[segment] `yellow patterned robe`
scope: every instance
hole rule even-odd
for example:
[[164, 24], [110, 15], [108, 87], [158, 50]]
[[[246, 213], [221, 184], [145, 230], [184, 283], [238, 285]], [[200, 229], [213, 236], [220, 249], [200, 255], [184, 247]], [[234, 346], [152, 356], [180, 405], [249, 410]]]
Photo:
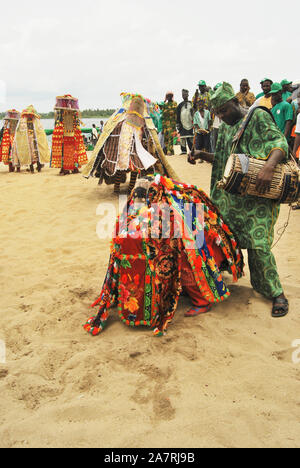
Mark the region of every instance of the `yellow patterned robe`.
[[[15, 166], [22, 165], [31, 165], [34, 161], [32, 142], [29, 137], [28, 130], [28, 123], [27, 119], [23, 117], [20, 121], [16, 131], [15, 138], [13, 146], [13, 162]], [[50, 151], [46, 134], [40, 120], [35, 118], [33, 121], [34, 136], [36, 140], [37, 144], [37, 149], [39, 162], [43, 164], [49, 163], [50, 159]]]

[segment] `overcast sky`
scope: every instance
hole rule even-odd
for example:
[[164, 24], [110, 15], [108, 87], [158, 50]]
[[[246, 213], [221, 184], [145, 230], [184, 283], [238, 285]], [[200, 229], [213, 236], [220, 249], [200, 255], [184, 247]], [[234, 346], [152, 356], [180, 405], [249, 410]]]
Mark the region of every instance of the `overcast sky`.
[[173, 90], [176, 101], [181, 101], [181, 88], [187, 88], [193, 93], [199, 80], [204, 78], [211, 87], [221, 81], [230, 81], [238, 91], [241, 78], [247, 77], [254, 92], [260, 92], [259, 81], [265, 77], [270, 77], [277, 81], [286, 78], [293, 80], [300, 79], [299, 46], [300, 27], [299, 23], [300, 1], [256, 0], [245, 2], [230, 0], [225, 1], [177, 0], [73, 0], [23, 1], [15, 0], [2, 3], [0, 21], [0, 96], [6, 86], [6, 99], [0, 98], [0, 112], [13, 107], [21, 110], [32, 103], [40, 113], [53, 110], [56, 95], [69, 93], [79, 98], [80, 108], [114, 108], [120, 105], [120, 92], [137, 92], [153, 100], [164, 100], [166, 90]]

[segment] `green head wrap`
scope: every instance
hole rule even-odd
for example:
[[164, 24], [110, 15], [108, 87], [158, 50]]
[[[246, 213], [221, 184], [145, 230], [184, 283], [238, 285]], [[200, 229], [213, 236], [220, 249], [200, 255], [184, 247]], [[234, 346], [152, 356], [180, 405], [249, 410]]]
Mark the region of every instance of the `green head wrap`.
[[219, 108], [229, 101], [235, 98], [235, 93], [232, 86], [228, 83], [227, 82], [223, 82], [223, 84], [215, 91], [211, 97], [211, 104], [215, 110]]

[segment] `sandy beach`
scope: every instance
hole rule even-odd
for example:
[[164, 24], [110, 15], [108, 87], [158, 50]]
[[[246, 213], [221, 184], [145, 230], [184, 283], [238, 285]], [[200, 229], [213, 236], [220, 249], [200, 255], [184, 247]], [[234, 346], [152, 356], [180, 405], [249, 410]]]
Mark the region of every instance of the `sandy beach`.
[[[109, 327], [100, 335], [93, 338], [82, 329], [86, 319], [92, 314], [89, 306], [98, 296], [106, 271], [109, 254], [109, 240], [100, 240], [96, 234], [96, 227], [101, 218], [95, 213], [100, 202], [118, 202], [110, 187], [97, 185], [96, 179], [85, 180], [81, 175], [57, 176], [58, 171], [46, 167], [41, 174], [9, 174], [2, 164], [0, 168], [1, 214], [0, 242], [1, 246], [0, 283], [1, 287], [0, 338], [6, 345], [6, 363], [0, 364], [0, 448], [23, 447], [187, 448], [198, 447], [300, 447], [300, 364], [293, 362], [293, 342], [300, 338], [300, 254], [298, 248], [300, 236], [300, 211], [293, 212], [286, 233], [274, 250], [281, 279], [290, 303], [290, 315], [277, 320], [271, 317], [271, 303], [252, 291], [247, 267], [245, 278], [233, 285], [230, 276], [225, 277], [232, 293], [230, 298], [205, 315], [186, 319], [183, 314], [191, 302], [183, 297], [166, 337], [156, 338], [148, 328], [130, 329], [120, 322], [116, 310], [112, 310]], [[177, 155], [169, 159], [183, 181], [197, 185], [209, 193], [210, 165], [188, 166], [185, 157]], [[283, 205], [277, 229], [285, 224], [290, 208]]]

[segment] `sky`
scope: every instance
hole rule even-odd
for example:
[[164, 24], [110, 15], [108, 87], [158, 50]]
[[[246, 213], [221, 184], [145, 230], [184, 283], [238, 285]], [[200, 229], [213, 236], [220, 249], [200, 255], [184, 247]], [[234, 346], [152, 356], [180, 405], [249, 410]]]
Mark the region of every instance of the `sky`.
[[210, 87], [221, 81], [229, 81], [238, 92], [241, 78], [248, 78], [253, 92], [260, 92], [260, 80], [268, 76], [275, 81], [300, 79], [300, 67], [298, 49], [300, 30], [299, 24], [300, 0], [291, 0], [287, 3], [277, 0], [228, 1], [164, 0], [63, 0], [57, 1], [16, 0], [2, 3], [0, 21], [0, 113], [12, 107], [21, 110], [32, 103], [40, 113], [53, 110], [56, 95], [71, 94], [79, 99], [80, 109], [115, 108], [120, 106], [120, 92], [139, 93], [155, 101], [164, 100], [167, 91], [173, 91], [177, 102], [181, 101], [181, 89], [186, 88], [193, 94], [199, 80], [205, 80]]

